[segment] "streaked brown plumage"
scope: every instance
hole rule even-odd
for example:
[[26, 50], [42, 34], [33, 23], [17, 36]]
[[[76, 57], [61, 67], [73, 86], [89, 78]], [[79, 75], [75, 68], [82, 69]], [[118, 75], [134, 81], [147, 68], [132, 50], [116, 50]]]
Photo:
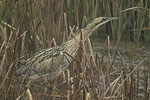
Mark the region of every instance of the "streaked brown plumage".
[[46, 77], [50, 80], [52, 80], [54, 79], [62, 73], [64, 69], [66, 69], [72, 61], [74, 59], [71, 57], [75, 57], [79, 46], [79, 43], [81, 34], [84, 41], [90, 36], [92, 32], [98, 28], [100, 26], [112, 20], [117, 19], [113, 17], [98, 17], [100, 18], [96, 18], [88, 24], [76, 34], [75, 35], [73, 38], [67, 41], [61, 45], [56, 47], [51, 48], [42, 50], [36, 53], [30, 58], [29, 58], [25, 64], [20, 67], [17, 71], [17, 75], [20, 76], [28, 75], [29, 79], [34, 80], [39, 78], [39, 76]]

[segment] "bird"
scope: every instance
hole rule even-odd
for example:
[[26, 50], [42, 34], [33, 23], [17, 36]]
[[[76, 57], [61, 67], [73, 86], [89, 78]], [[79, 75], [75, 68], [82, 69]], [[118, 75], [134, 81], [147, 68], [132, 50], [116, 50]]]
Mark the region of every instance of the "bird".
[[27, 59], [27, 60], [24, 64], [20, 66], [16, 72], [18, 77], [22, 77], [26, 75], [29, 79], [30, 80], [36, 80], [40, 78], [41, 77], [47, 77], [47, 79], [51, 81], [52, 80], [56, 79], [64, 70], [68, 68], [70, 64], [74, 59], [74, 58], [77, 54], [78, 49], [80, 45], [79, 44], [79, 43], [81, 39], [81, 35], [83, 41], [87, 40], [92, 33], [99, 27], [112, 20], [117, 19], [119, 18], [115, 17], [98, 17], [96, 18], [95, 18], [81, 29], [75, 33], [75, 35], [70, 39], [65, 42], [61, 45], [54, 47], [46, 49], [40, 51], [35, 53], [31, 58]]

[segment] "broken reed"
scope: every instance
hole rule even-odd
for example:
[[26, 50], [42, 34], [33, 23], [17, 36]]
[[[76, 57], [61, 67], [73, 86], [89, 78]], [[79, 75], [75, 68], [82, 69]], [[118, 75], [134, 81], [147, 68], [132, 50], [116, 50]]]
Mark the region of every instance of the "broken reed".
[[[0, 5], [0, 44], [0, 99], [16, 99], [19, 95], [21, 98], [25, 98], [26, 91], [20, 92], [20, 86], [15, 75], [16, 70], [20, 64], [20, 63], [25, 62], [21, 59], [26, 59], [32, 56], [32, 54], [44, 48], [61, 44], [68, 39], [70, 31], [69, 25], [70, 26], [76, 25], [80, 28], [84, 26], [88, 21], [96, 16], [118, 16], [119, 18], [118, 22], [114, 23], [108, 24], [97, 32], [104, 34], [105, 33], [111, 35], [111, 37], [120, 39], [121, 38], [126, 40], [139, 41], [144, 39], [144, 41], [149, 41], [149, 34], [148, 34], [150, 23], [148, 23], [150, 18], [148, 17], [150, 1], [148, 0], [132, 1], [128, 0], [124, 1], [122, 0], [114, 1], [102, 0], [104, 1], [96, 0], [60, 0], [62, 1], [54, 0], [43, 0], [39, 1], [33, 0], [20, 1], [10, 0], [1, 0]], [[84, 43], [81, 43], [82, 47], [81, 49], [83, 53], [81, 58], [77, 56], [78, 63], [76, 62], [73, 63], [68, 72], [63, 79], [58, 82], [57, 81], [52, 84], [53, 85], [49, 84], [44, 87], [39, 85], [45, 92], [42, 94], [43, 91], [42, 90], [37, 93], [31, 90], [27, 92], [30, 96], [30, 91], [34, 98], [36, 95], [38, 99], [42, 95], [45, 100], [47, 97], [62, 98], [67, 98], [68, 100], [71, 98], [75, 98], [79, 99], [79, 95], [83, 95], [83, 98], [95, 98], [93, 99], [102, 98], [109, 99], [110, 97], [117, 98], [121, 96], [122, 94], [133, 99], [135, 94], [137, 99], [140, 91], [138, 88], [140, 79], [138, 75], [140, 71], [137, 67], [137, 81], [135, 84], [133, 80], [135, 80], [134, 76], [130, 77], [132, 74], [127, 77], [126, 66], [122, 65], [124, 69], [119, 72], [112, 72], [113, 63], [110, 61], [115, 61], [115, 57], [118, 52], [116, 51], [113, 56], [113, 59], [110, 58], [110, 49], [107, 53], [106, 49], [109, 38], [104, 47], [103, 54], [102, 58], [98, 56], [95, 58], [89, 39], [87, 44], [90, 48], [90, 56], [88, 58], [87, 49]], [[149, 77], [149, 72], [144, 71], [144, 97], [148, 99], [147, 88], [147, 81]], [[117, 90], [115, 87], [118, 86], [118, 83], [123, 83], [119, 92]], [[108, 55], [109, 58], [107, 63], [104, 63], [104, 57]], [[52, 92], [49, 91], [49, 87], [53, 86], [55, 84]], [[79, 87], [79, 82], [83, 82], [85, 85]], [[101, 91], [100, 87], [101, 85], [105, 87], [104, 91]], [[117, 74], [116, 79], [109, 76], [111, 75], [115, 75]], [[121, 78], [122, 74], [124, 76], [123, 80], [127, 80], [122, 82]], [[71, 84], [72, 76], [73, 78], [73, 83]], [[62, 86], [67, 86], [67, 88], [63, 88]], [[137, 86], [135, 91], [132, 90]], [[84, 72], [86, 68], [88, 72]], [[117, 91], [118, 95], [114, 95]], [[133, 69], [131, 66], [131, 72]], [[104, 78], [106, 74], [107, 78]], [[123, 63], [122, 59], [120, 58], [122, 62]], [[60, 86], [60, 88], [56, 87]], [[67, 89], [67, 93], [65, 90]]]

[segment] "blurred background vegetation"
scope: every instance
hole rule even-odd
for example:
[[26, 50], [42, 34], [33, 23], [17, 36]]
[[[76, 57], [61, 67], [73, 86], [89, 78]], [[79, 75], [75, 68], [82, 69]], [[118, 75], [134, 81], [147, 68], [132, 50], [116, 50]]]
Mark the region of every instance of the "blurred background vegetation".
[[[138, 42], [139, 41], [149, 41], [150, 35], [148, 34], [150, 29], [149, 28], [150, 24], [149, 22], [150, 18], [150, 14], [149, 10], [150, 2], [149, 0], [73, 0], [75, 1], [69, 0], [28, 0], [24, 1], [20, 0], [1, 0], [0, 5], [0, 19], [10, 25], [16, 28], [16, 31], [18, 31], [18, 36], [22, 35], [26, 30], [25, 36], [26, 44], [25, 42], [26, 47], [30, 47], [31, 50], [36, 51], [40, 48], [44, 48], [49, 46], [50, 41], [54, 38], [56, 39], [56, 43], [61, 44], [63, 41], [62, 37], [66, 37], [63, 39], [65, 40], [69, 33], [69, 26], [73, 26], [74, 25], [80, 27], [78, 28], [82, 28], [87, 22], [96, 17], [102, 16], [102, 17], [106, 16], [107, 17], [111, 16], [114, 17], [119, 17], [119, 18], [118, 22], [111, 24], [107, 24], [104, 28], [99, 30], [98, 34], [104, 34], [109, 35], [114, 39], [118, 39], [121, 35], [122, 33], [122, 38], [125, 39], [132, 41]], [[7, 35], [9, 38], [11, 32], [12, 28], [7, 28]], [[1, 41], [4, 40], [2, 34], [1, 36]], [[0, 24], [4, 27], [6, 25]]]
[[[150, 0], [1, 0], [0, 3], [0, 48], [0, 82], [2, 87], [4, 84], [3, 93], [5, 93], [4, 97], [7, 97], [9, 93], [11, 93], [10, 83], [14, 78], [15, 73], [14, 72], [17, 68], [11, 67], [12, 63], [13, 62], [19, 59], [23, 56], [26, 59], [31, 56], [35, 52], [45, 48], [48, 48], [55, 45], [53, 41], [55, 41], [59, 45], [66, 41], [69, 35], [70, 31], [70, 27], [76, 26], [80, 28], [80, 29], [92, 19], [96, 17], [118, 17], [118, 20], [107, 24], [100, 28], [95, 34], [102, 34], [103, 37], [99, 37], [105, 39], [108, 34], [112, 40], [116, 40], [120, 39], [129, 42], [144, 43], [150, 42]], [[10, 71], [9, 78], [4, 79], [8, 71]]]

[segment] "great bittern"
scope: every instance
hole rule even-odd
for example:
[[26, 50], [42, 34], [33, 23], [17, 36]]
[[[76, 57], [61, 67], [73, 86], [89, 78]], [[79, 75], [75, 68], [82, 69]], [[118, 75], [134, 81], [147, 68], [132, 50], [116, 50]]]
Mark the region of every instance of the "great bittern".
[[66, 69], [73, 60], [74, 57], [76, 56], [79, 45], [80, 39], [82, 33], [82, 38], [84, 42], [89, 36], [90, 36], [92, 32], [98, 28], [100, 26], [101, 26], [106, 23], [112, 20], [116, 19], [118, 18], [112, 17], [98, 17], [93, 20], [82, 29], [71, 39], [67, 41], [61, 45], [56, 47], [51, 48], [42, 50], [36, 53], [30, 58], [29, 58], [25, 64], [20, 67], [17, 71], [17, 75], [20, 76], [28, 75], [29, 79], [31, 80], [38, 79], [41, 75], [42, 77], [46, 77], [50, 80], [52, 80], [54, 79], [62, 73], [64, 69]]

